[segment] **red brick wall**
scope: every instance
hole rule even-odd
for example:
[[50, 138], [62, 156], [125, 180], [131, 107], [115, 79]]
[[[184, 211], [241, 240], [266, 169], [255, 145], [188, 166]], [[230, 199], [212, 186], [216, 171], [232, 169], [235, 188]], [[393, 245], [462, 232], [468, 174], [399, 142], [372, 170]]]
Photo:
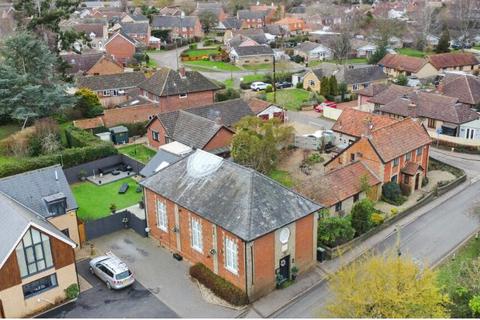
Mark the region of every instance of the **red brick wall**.
[[201, 91], [203, 92], [188, 93], [186, 98], [181, 98], [177, 96], [159, 97], [159, 103], [161, 112], [167, 112], [190, 108], [195, 107], [208, 105], [214, 103], [214, 99], [215, 95], [214, 91]]
[[105, 47], [106, 52], [112, 56], [114, 60], [120, 63], [125, 64], [128, 60], [132, 59], [132, 58], [136, 51], [136, 49], [134, 45], [122, 37], [121, 36], [117, 36], [109, 42]]
[[229, 146], [231, 142], [233, 136], [233, 132], [225, 128], [221, 128], [215, 135], [207, 144], [203, 149], [204, 150], [208, 151], [227, 146]]
[[295, 264], [299, 269], [300, 272], [307, 270], [314, 264], [313, 255], [314, 247], [313, 249], [314, 227], [314, 219], [316, 215], [312, 214], [301, 219], [296, 222], [295, 237], [296, 235], [295, 244]]
[[275, 244], [275, 233], [270, 233], [254, 241], [253, 252], [253, 288], [255, 291], [256, 295], [260, 296], [261, 295], [270, 292], [275, 286], [275, 250], [274, 252]]
[[[149, 126], [147, 130], [147, 134], [148, 144], [149, 146], [154, 148], [157, 149], [162, 145], [166, 144], [166, 140], [165, 138], [166, 132], [160, 121], [157, 117]], [[155, 131], [159, 133], [159, 141], [157, 141], [153, 140], [152, 132]]]
[[126, 123], [132, 123], [148, 121], [149, 120], [149, 116], [153, 116], [157, 114], [159, 109], [158, 106], [151, 104], [147, 104], [145, 105], [137, 106], [120, 108], [108, 109], [104, 110], [103, 120], [106, 127], [111, 127], [119, 124]]

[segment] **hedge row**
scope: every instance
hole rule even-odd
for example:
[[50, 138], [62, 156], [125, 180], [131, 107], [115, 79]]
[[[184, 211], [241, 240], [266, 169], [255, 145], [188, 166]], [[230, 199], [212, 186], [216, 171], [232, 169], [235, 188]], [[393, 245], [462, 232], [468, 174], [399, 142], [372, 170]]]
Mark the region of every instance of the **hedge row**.
[[69, 127], [65, 131], [66, 138], [69, 148], [79, 148], [94, 145], [101, 143], [101, 140], [90, 132], [73, 127]]
[[248, 304], [248, 298], [245, 292], [231, 283], [217, 275], [200, 262], [190, 267], [190, 275], [201, 283], [213, 292], [214, 294], [233, 305], [240, 306]]

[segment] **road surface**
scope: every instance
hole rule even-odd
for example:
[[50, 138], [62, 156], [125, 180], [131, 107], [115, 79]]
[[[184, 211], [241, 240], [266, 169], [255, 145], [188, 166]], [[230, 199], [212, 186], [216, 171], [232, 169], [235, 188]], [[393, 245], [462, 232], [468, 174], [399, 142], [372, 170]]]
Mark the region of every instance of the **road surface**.
[[[480, 170], [480, 157], [476, 156], [455, 154], [443, 151], [432, 150], [432, 156], [438, 159], [466, 170], [469, 177], [468, 186], [450, 199], [438, 199], [440, 204], [430, 210], [420, 217], [409, 224], [400, 228], [400, 247], [403, 254], [408, 254], [419, 261], [433, 265], [456, 249], [459, 244], [480, 228], [480, 221], [478, 209], [480, 205], [480, 200], [478, 196], [480, 192], [480, 182], [474, 182], [479, 180]], [[330, 294], [327, 281], [323, 281], [305, 295], [276, 313], [273, 317], [315, 317], [322, 314], [323, 308], [330, 297]], [[397, 234], [392, 234], [376, 246], [375, 250], [381, 252], [395, 247], [397, 240]]]

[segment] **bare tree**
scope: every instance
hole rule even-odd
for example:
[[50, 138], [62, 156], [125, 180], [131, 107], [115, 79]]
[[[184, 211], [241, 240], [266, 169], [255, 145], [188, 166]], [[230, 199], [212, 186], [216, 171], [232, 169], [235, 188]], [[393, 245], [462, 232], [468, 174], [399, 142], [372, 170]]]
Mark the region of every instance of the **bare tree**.
[[456, 29], [459, 34], [462, 41], [467, 41], [472, 30], [477, 28], [480, 24], [480, 0], [454, 0], [451, 4], [449, 9], [453, 28]]

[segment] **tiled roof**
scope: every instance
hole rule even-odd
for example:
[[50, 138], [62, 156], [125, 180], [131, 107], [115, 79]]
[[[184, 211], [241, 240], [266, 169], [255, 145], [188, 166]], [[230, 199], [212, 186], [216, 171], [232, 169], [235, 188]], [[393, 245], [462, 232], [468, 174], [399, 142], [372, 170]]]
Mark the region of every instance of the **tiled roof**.
[[296, 50], [307, 53], [319, 47], [324, 47], [322, 44], [314, 42], [309, 41], [305, 41], [298, 44], [297, 45], [295, 48]]
[[248, 104], [253, 113], [257, 114], [261, 112], [273, 104], [270, 102], [256, 98], [251, 98], [248, 102]]
[[187, 109], [185, 111], [189, 112], [214, 121], [218, 119], [224, 125], [228, 127], [233, 127], [242, 117], [254, 115], [245, 101], [241, 99], [226, 100], [228, 101], [219, 102], [209, 105]]
[[476, 105], [480, 103], [480, 78], [476, 77], [472, 75], [453, 75], [447, 74], [444, 80], [443, 87], [443, 94], [452, 97], [456, 97], [460, 102], [472, 105]]
[[457, 98], [431, 93], [422, 92], [414, 93], [395, 99], [379, 108], [381, 112], [398, 115], [405, 117], [419, 118], [419, 117], [435, 119], [455, 124], [462, 124], [479, 118], [478, 114], [469, 107], [469, 106], [459, 103]]
[[397, 70], [410, 72], [415, 73], [419, 71], [427, 62], [427, 60], [423, 58], [412, 57], [398, 54], [388, 54], [380, 60], [378, 64], [385, 67]]
[[450, 53], [445, 53], [432, 55], [428, 56], [428, 60], [436, 69], [440, 69], [444, 68], [475, 65], [480, 64], [474, 54], [465, 52], [452, 52]]
[[268, 40], [263, 29], [240, 29], [242, 30], [237, 30], [233, 32], [233, 36], [240, 35], [251, 39], [260, 44], [265, 44], [269, 41]]
[[79, 54], [75, 53], [61, 54], [60, 56], [65, 62], [69, 64], [69, 68], [67, 70], [68, 73], [73, 74], [80, 72], [86, 72], [92, 68], [105, 54], [101, 52], [93, 52], [91, 53], [85, 53]]
[[78, 88], [87, 88], [96, 91], [111, 89], [123, 89], [136, 87], [145, 80], [145, 76], [143, 72], [126, 72], [122, 73], [109, 75], [81, 76], [83, 77], [77, 77], [76, 84]]
[[76, 24], [72, 26], [75, 31], [80, 32], [84, 32], [88, 37], [92, 33], [94, 33], [97, 38], [102, 38], [107, 36], [107, 34], [104, 34], [104, 24], [102, 23], [83, 23], [79, 24]]
[[226, 29], [240, 29], [241, 27], [241, 22], [235, 17], [229, 17], [222, 21], [222, 23]]
[[397, 98], [413, 92], [415, 88], [392, 84], [392, 85], [388, 86], [385, 90], [381, 91], [368, 100], [369, 102], [381, 105], [384, 105], [389, 102]]
[[312, 70], [315, 75], [320, 79], [324, 76], [329, 77], [334, 75], [339, 83], [344, 82], [348, 84], [360, 84], [387, 79], [387, 75], [383, 71], [381, 67], [377, 66], [365, 66], [350, 68], [345, 68], [342, 66], [329, 63], [323, 63], [319, 68]]
[[310, 198], [326, 207], [330, 207], [337, 203], [345, 200], [353, 196], [362, 192], [362, 186], [361, 179], [366, 175], [369, 186], [373, 186], [381, 183], [381, 181], [362, 161], [357, 161], [328, 172], [322, 176], [314, 176], [306, 180], [299, 188], [299, 192], [304, 194]]
[[239, 57], [246, 56], [267, 55], [272, 55], [273, 57], [273, 51], [270, 47], [262, 45], [255, 45], [253, 46], [242, 46], [234, 47], [235, 52], [237, 53]]
[[431, 143], [431, 139], [424, 127], [410, 118], [407, 118], [376, 130], [372, 131], [371, 135], [368, 139], [383, 161], [385, 163], [411, 151], [428, 144]]
[[199, 18], [195, 16], [186, 16], [182, 17], [178, 16], [161, 16], [157, 15], [153, 16], [151, 24], [152, 28], [172, 28], [177, 27], [194, 28]]
[[320, 210], [321, 206], [300, 195], [252, 169], [247, 168], [208, 153], [202, 150], [196, 152], [174, 163], [140, 183], [145, 187], [151, 190], [209, 221], [232, 233], [245, 241], [251, 241]]
[[252, 11], [250, 10], [239, 10], [238, 9], [237, 14], [238, 19], [244, 20], [247, 19], [263, 19], [266, 17], [267, 13], [267, 11], [259, 10]]
[[357, 91], [357, 94], [360, 95], [364, 96], [371, 97], [375, 96], [382, 92], [388, 88], [388, 85], [384, 84], [373, 83], [366, 88], [360, 89], [362, 90]]
[[148, 79], [139, 85], [138, 87], [158, 96], [167, 96], [174, 95], [197, 92], [216, 90], [220, 89], [218, 86], [200, 73], [196, 71], [185, 71], [185, 77], [182, 77], [178, 72], [168, 68], [161, 68], [153, 75]]
[[360, 137], [363, 135], [368, 135], [368, 133], [372, 131], [391, 124], [397, 121], [387, 116], [378, 115], [349, 108], [342, 111], [341, 115], [337, 120], [331, 130], [351, 136], [356, 137]]
[[148, 22], [134, 22], [132, 23], [122, 23], [121, 26], [122, 30], [128, 35], [133, 34], [138, 34], [136, 35], [143, 34], [148, 34], [149, 24]]
[[405, 165], [401, 170], [401, 172], [408, 175], [413, 176], [420, 170], [424, 170], [423, 169], [420, 164], [411, 161], [407, 161]]

